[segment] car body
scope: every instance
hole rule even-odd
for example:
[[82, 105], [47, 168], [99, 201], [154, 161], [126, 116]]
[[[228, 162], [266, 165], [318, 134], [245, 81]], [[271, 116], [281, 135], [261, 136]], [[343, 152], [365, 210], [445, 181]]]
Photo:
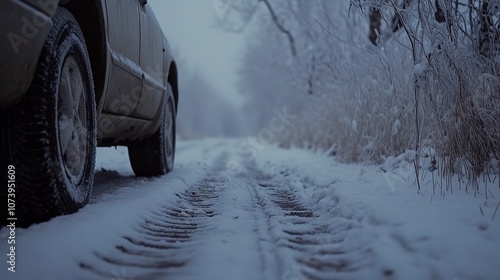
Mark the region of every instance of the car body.
[[93, 184], [96, 147], [123, 145], [128, 147], [130, 161], [136, 176], [161, 176], [172, 170], [175, 152], [175, 126], [178, 98], [177, 67], [168, 43], [152, 10], [145, 0], [1, 0], [0, 8], [0, 54], [0, 166], [11, 173], [0, 175], [10, 188], [0, 188], [0, 199], [16, 200], [18, 210], [14, 212], [1, 210], [0, 214], [10, 216], [17, 215], [24, 225], [45, 221], [57, 215], [75, 212], [89, 201]]
[[171, 84], [176, 104], [178, 99], [177, 68], [169, 45], [150, 6], [143, 0], [93, 0], [89, 1], [27, 0], [5, 0], [0, 3], [0, 10], [4, 11], [0, 20], [0, 33], [5, 40], [0, 40], [0, 77], [9, 77], [0, 79], [0, 106], [9, 106], [19, 102], [28, 89], [34, 75], [41, 49], [52, 24], [51, 19], [58, 5], [64, 6], [76, 17], [85, 37], [90, 57], [96, 92], [98, 133], [97, 143], [101, 146], [111, 146], [154, 133], [159, 125], [159, 118], [163, 95], [167, 83]]

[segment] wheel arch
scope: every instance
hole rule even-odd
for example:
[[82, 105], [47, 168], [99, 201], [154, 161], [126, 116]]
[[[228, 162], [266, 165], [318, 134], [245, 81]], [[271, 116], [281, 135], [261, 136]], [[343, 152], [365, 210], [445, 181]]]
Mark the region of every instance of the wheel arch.
[[177, 66], [175, 62], [176, 61], [172, 61], [169, 67], [167, 82], [171, 85], [173, 92], [175, 101], [176, 111], [177, 112], [178, 103], [179, 97], [178, 78], [178, 75]]
[[95, 87], [96, 98], [96, 102], [99, 103], [104, 92], [106, 84], [107, 63], [106, 40], [106, 16], [105, 5], [102, 0], [93, 0], [81, 1], [71, 0], [59, 5], [61, 5], [70, 11], [76, 19], [83, 33], [89, 55]]

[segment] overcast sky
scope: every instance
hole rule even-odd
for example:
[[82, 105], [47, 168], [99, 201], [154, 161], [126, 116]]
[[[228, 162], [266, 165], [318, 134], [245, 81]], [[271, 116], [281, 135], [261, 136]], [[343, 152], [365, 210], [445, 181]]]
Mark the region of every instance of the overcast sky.
[[216, 4], [221, 3], [213, 0], [150, 0], [149, 3], [153, 8], [158, 19], [175, 54], [180, 58], [178, 67], [187, 67], [181, 63], [186, 63], [188, 68], [197, 70], [212, 83], [213, 87], [222, 95], [238, 105], [242, 100], [238, 93], [235, 84], [237, 80], [237, 72], [240, 65], [240, 58], [245, 42], [243, 35], [224, 31], [219, 25], [221, 18], [221, 10]]

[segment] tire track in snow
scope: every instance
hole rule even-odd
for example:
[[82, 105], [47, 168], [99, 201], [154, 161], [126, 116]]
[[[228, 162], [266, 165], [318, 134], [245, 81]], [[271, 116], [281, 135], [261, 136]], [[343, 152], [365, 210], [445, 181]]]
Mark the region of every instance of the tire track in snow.
[[313, 210], [312, 205], [307, 205], [307, 199], [300, 196], [299, 191], [292, 186], [292, 182], [283, 173], [275, 177], [267, 176], [253, 165], [247, 165], [248, 172], [255, 183], [251, 186], [256, 205], [261, 206], [258, 211], [262, 212], [262, 216], [267, 218], [265, 231], [269, 233], [274, 241], [280, 265], [280, 279], [356, 279], [360, 276], [355, 273], [365, 266], [371, 265], [371, 249], [361, 246], [346, 246], [346, 237], [354, 232], [358, 226], [359, 221], [348, 215], [344, 216], [339, 210], [339, 216], [332, 218], [325, 214], [321, 214]]
[[[208, 177], [189, 187], [185, 191], [176, 193], [176, 203], [160, 205], [153, 210], [143, 216], [141, 220], [133, 225], [131, 230], [117, 239], [110, 250], [97, 249], [93, 253], [94, 259], [77, 262], [79, 267], [90, 274], [89, 279], [127, 279], [131, 280], [148, 279], [163, 279], [173, 274], [188, 263], [200, 241], [191, 237], [201, 231], [206, 231], [211, 218], [219, 214], [215, 206], [215, 202], [219, 197], [221, 189], [220, 187], [224, 182], [217, 178], [217, 171], [212, 171]], [[226, 155], [222, 154], [214, 163], [215, 168], [219, 168], [223, 165]]]

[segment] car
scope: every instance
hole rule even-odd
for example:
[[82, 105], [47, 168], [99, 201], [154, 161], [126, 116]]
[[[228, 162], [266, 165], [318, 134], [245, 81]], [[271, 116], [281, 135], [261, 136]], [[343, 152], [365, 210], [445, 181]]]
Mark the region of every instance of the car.
[[136, 176], [159, 176], [170, 172], [174, 166], [178, 87], [177, 66], [166, 38], [147, 0], [5, 0], [0, 2], [0, 62], [0, 164], [3, 178], [0, 190], [2, 223], [14, 219], [18, 225], [28, 225], [45, 221], [57, 216], [76, 212], [90, 201], [95, 170], [96, 147], [127, 146], [131, 165]]

